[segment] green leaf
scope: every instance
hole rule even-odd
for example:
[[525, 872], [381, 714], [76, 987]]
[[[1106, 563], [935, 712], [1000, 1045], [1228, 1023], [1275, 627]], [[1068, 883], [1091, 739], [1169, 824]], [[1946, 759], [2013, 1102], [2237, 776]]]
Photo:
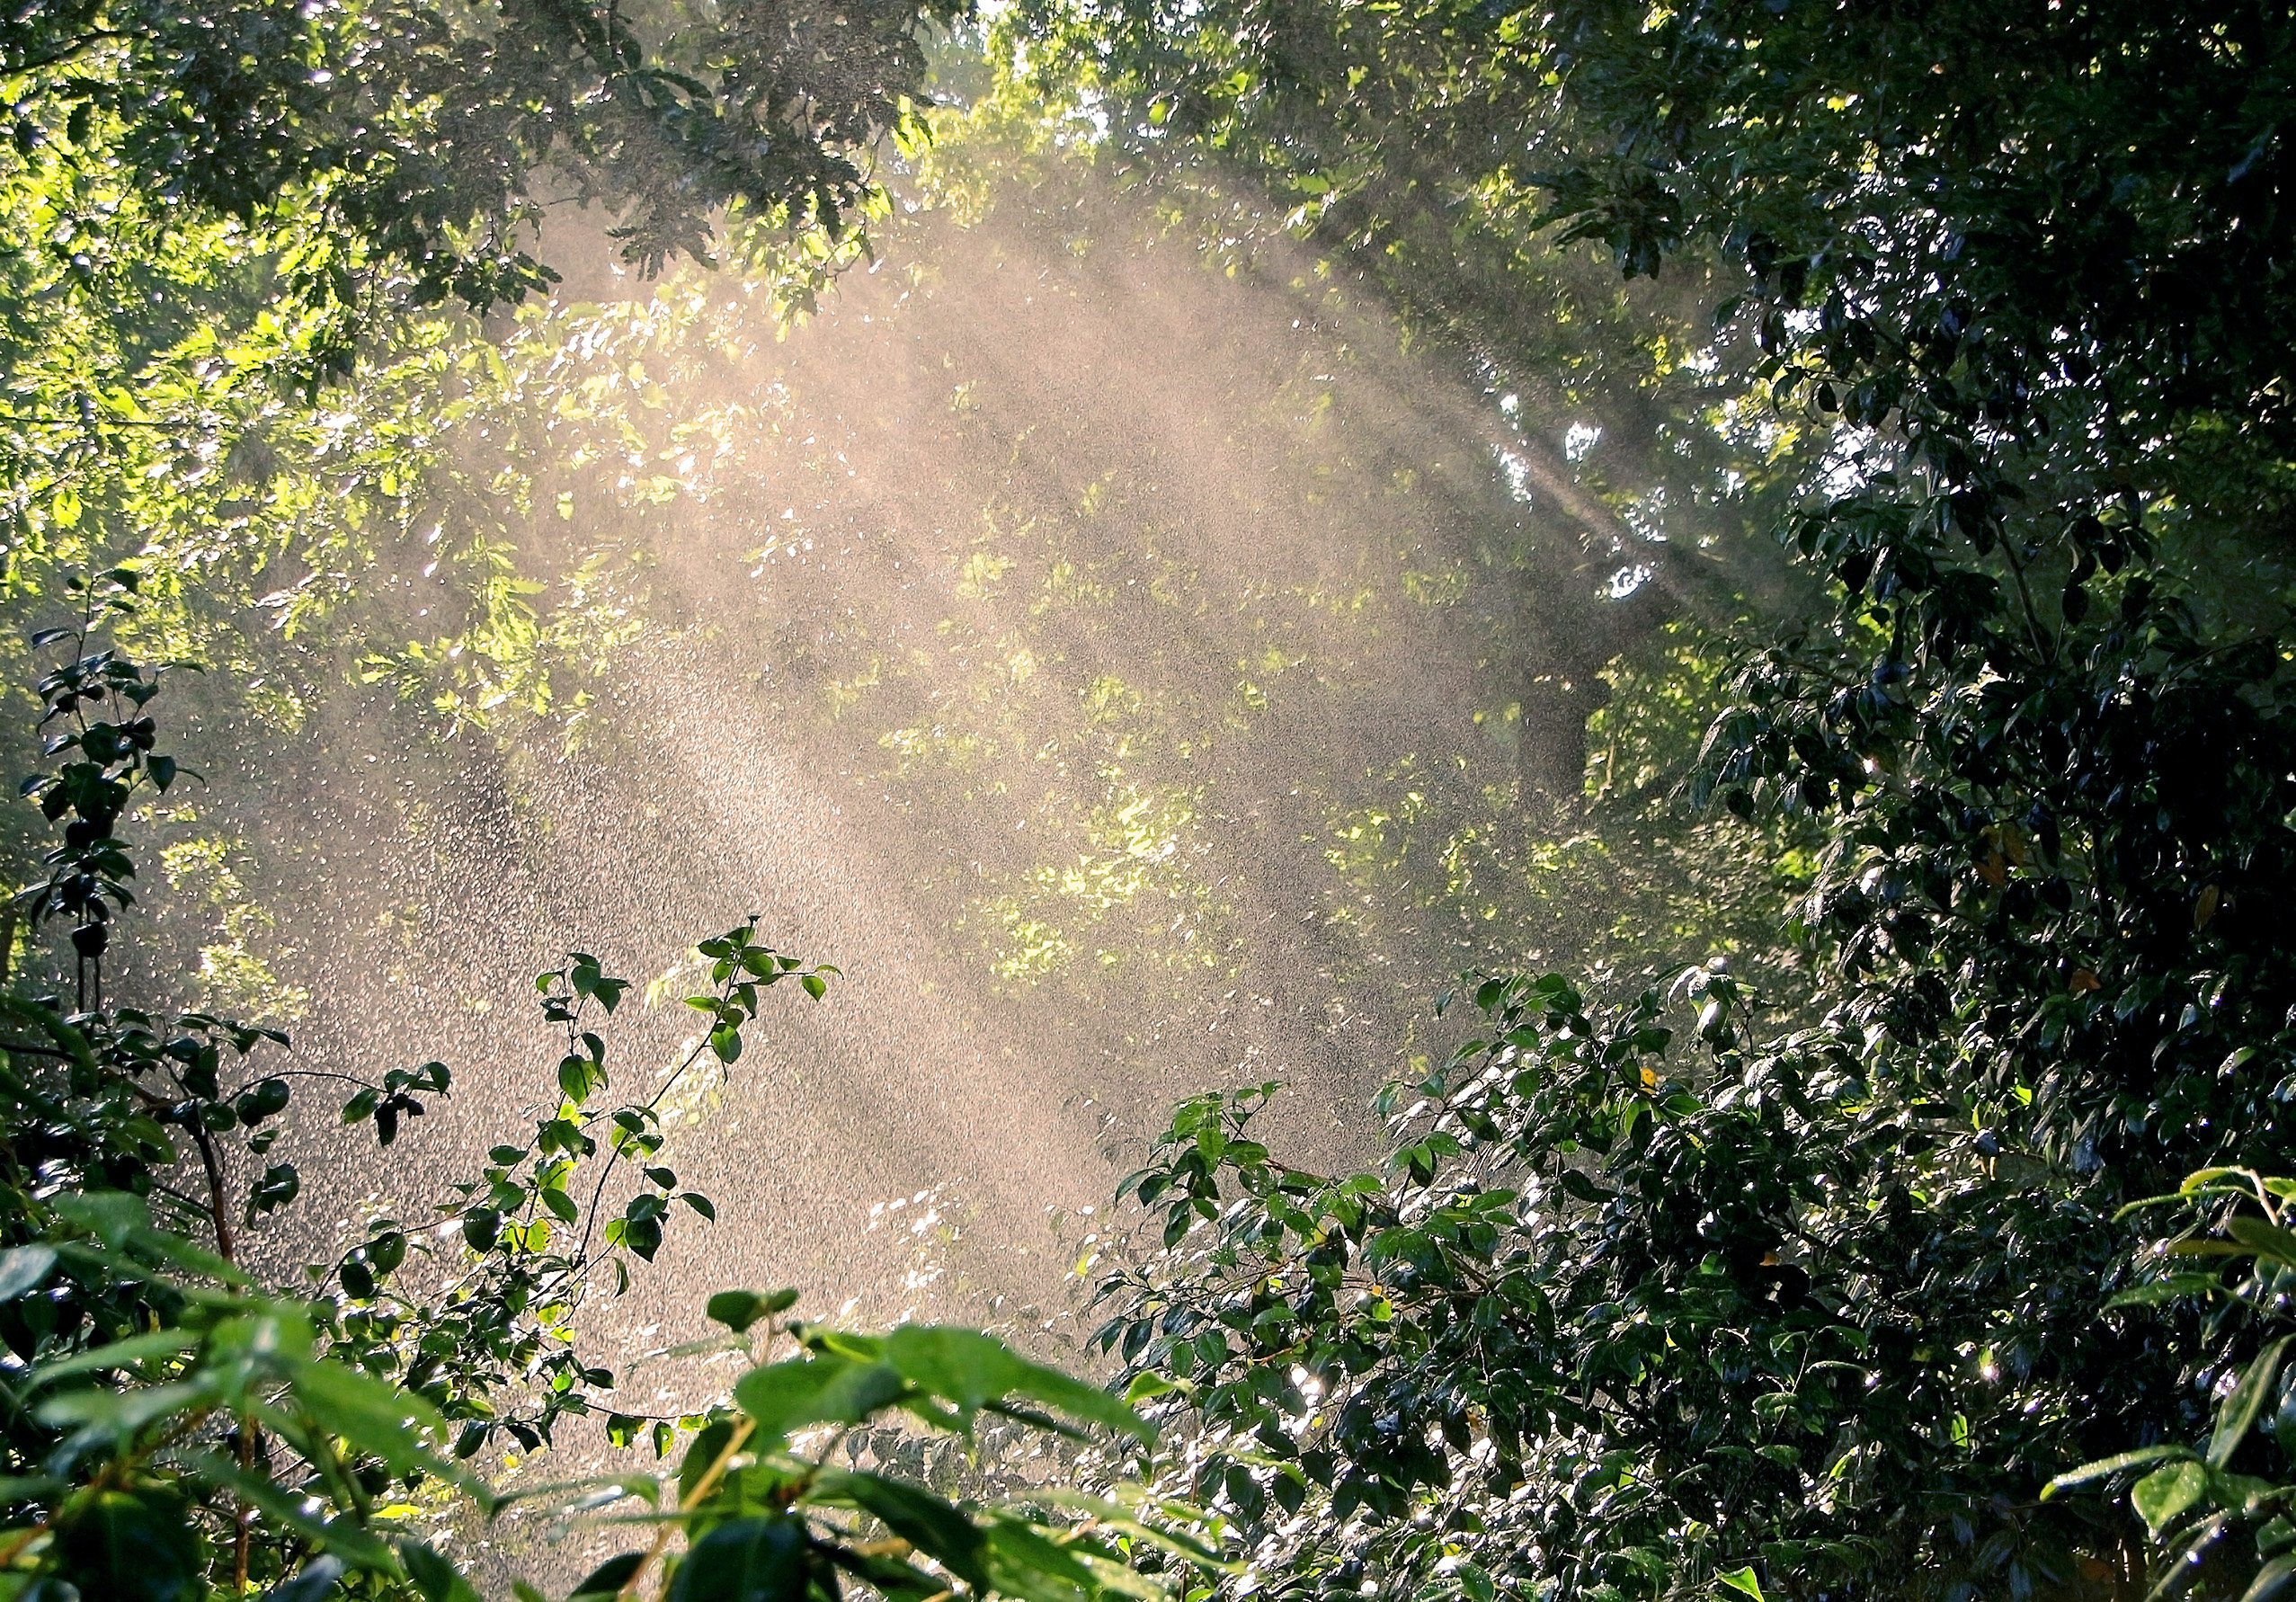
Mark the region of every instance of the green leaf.
[[83, 1597], [113, 1602], [174, 1602], [198, 1594], [206, 1553], [193, 1529], [189, 1505], [174, 1492], [154, 1487], [131, 1492], [114, 1491], [98, 1494], [58, 1531], [57, 1544], [63, 1566]]
[[23, 1502], [45, 1499], [66, 1488], [68, 1482], [53, 1475], [40, 1474], [26, 1476], [0, 1476], [0, 1509]]
[[444, 1435], [444, 1422], [428, 1402], [338, 1362], [321, 1360], [304, 1366], [294, 1375], [293, 1391], [298, 1402], [321, 1428], [342, 1437], [358, 1451], [380, 1460], [395, 1473], [430, 1473], [452, 1481], [460, 1474], [438, 1459], [424, 1444], [425, 1434]]
[[466, 1244], [474, 1250], [484, 1252], [491, 1250], [499, 1239], [501, 1233], [501, 1218], [499, 1213], [490, 1208], [476, 1208], [463, 1218], [461, 1233]]
[[1069, 1552], [1037, 1532], [1036, 1527], [1014, 1519], [1000, 1517], [987, 1525], [986, 1562], [992, 1588], [995, 1593], [1029, 1602], [1076, 1602], [1080, 1592], [1089, 1598], [1099, 1589], [1091, 1571]]
[[2199, 1464], [2188, 1461], [2164, 1466], [2145, 1476], [2131, 1490], [2131, 1501], [2154, 1539], [2158, 1539], [2163, 1529], [2198, 1501], [2207, 1488], [2208, 1471]]
[[1127, 1560], [1092, 1539], [1069, 1536], [1055, 1544], [1090, 1574], [1095, 1589], [1103, 1599], [1114, 1593], [1133, 1597], [1139, 1602], [1170, 1602], [1170, 1594], [1154, 1577], [1136, 1572]]
[[769, 1293], [759, 1293], [744, 1290], [729, 1290], [712, 1295], [706, 1306], [707, 1317], [738, 1332], [744, 1332], [761, 1319], [788, 1310], [798, 1300], [798, 1292], [789, 1287]]
[[1179, 1392], [1193, 1392], [1195, 1388], [1188, 1381], [1171, 1378], [1149, 1371], [1144, 1371], [1135, 1375], [1126, 1387], [1124, 1395], [1125, 1402], [1134, 1404]]
[[2191, 1296], [2210, 1295], [2221, 1287], [2220, 1281], [2212, 1275], [2202, 1273], [2176, 1274], [2127, 1288], [2108, 1298], [2104, 1306], [2108, 1309], [2128, 1306], [2153, 1306]]
[[57, 1261], [56, 1252], [46, 1245], [35, 1242], [0, 1252], [0, 1304], [10, 1302], [37, 1288], [44, 1280]]
[[834, 1353], [808, 1358], [792, 1359], [750, 1371], [734, 1386], [734, 1401], [758, 1424], [757, 1445], [761, 1451], [782, 1446], [792, 1433], [814, 1424], [858, 1424], [897, 1400], [905, 1389], [902, 1374], [889, 1364], [859, 1362]]
[[569, 1602], [590, 1597], [611, 1597], [617, 1595], [645, 1560], [645, 1553], [636, 1551], [619, 1554], [606, 1561], [578, 1583], [570, 1594]]
[[[1103, 1530], [1159, 1545], [1188, 1562], [1222, 1573], [1241, 1573], [1242, 1565], [1224, 1560], [1217, 1551], [1198, 1539], [1162, 1525], [1149, 1523], [1119, 1503], [1057, 1487], [1033, 1491], [1017, 1500], [1086, 1516]], [[1172, 1518], [1202, 1526], [1211, 1523], [1213, 1518], [1202, 1509], [1144, 1495], [1134, 1487], [1130, 1493]]]
[[2168, 1443], [2139, 1448], [2088, 1463], [2051, 1479], [2042, 1490], [2041, 1500], [2048, 1500], [2062, 1491], [2069, 1490], [2143, 1464], [2168, 1458], [2194, 1459], [2196, 1455], [2188, 1446]]
[[950, 1589], [946, 1579], [881, 1553], [859, 1551], [841, 1545], [827, 1548], [827, 1554], [833, 1563], [859, 1578], [890, 1602], [933, 1602], [936, 1598], [947, 1602]]
[[58, 1217], [70, 1228], [96, 1238], [114, 1252], [126, 1252], [142, 1260], [157, 1259], [224, 1283], [243, 1286], [252, 1283], [233, 1264], [183, 1240], [152, 1227], [147, 1203], [138, 1196], [119, 1191], [93, 1191], [76, 1196], [60, 1196], [53, 1203]]
[[2242, 1597], [2239, 1602], [2270, 1602], [2286, 1589], [2292, 1579], [2296, 1577], [2296, 1554], [2283, 1553], [2270, 1560], [2262, 1565]]
[[2156, 1565], [2160, 1575], [2147, 1595], [2147, 1602], [2170, 1602], [2183, 1592], [2197, 1576], [2201, 1566], [2227, 1527], [2223, 1518], [2203, 1520], [2184, 1542], [2180, 1550], [2164, 1563]]
[[983, 1555], [986, 1536], [961, 1510], [924, 1489], [866, 1473], [826, 1471], [817, 1476], [807, 1500], [829, 1506], [855, 1508], [876, 1516], [892, 1532], [939, 1562], [979, 1592], [990, 1586]]
[[2223, 1469], [2253, 1425], [2265, 1402], [2286, 1348], [2295, 1337], [2283, 1337], [2268, 1347], [2253, 1360], [2236, 1386], [2221, 1406], [2206, 1455], [2210, 1467]]
[[796, 1520], [777, 1517], [742, 1519], [721, 1526], [697, 1543], [680, 1563], [667, 1602], [805, 1602], [809, 1580], [809, 1542], [802, 1526]]
[[408, 1576], [427, 1602], [484, 1602], [477, 1593], [454, 1565], [427, 1544], [411, 1539], [400, 1543], [400, 1558]]
[[1764, 1602], [1764, 1593], [1756, 1572], [1752, 1567], [1747, 1566], [1720, 1573], [1716, 1577], [1718, 1582], [1737, 1591], [1757, 1602]]
[[159, 1228], [139, 1231], [131, 1245], [136, 1250], [200, 1277], [245, 1289], [255, 1284], [228, 1260], [204, 1248]]
[[122, 1390], [98, 1387], [72, 1390], [52, 1398], [35, 1410], [40, 1421], [63, 1428], [88, 1428], [119, 1438], [129, 1437], [156, 1420], [204, 1402], [208, 1393], [202, 1386], [182, 1383]]
[[26, 1389], [40, 1389], [82, 1373], [125, 1369], [153, 1359], [180, 1356], [197, 1348], [201, 1339], [198, 1332], [174, 1327], [90, 1348], [35, 1367]]
[[2250, 1216], [2238, 1216], [2230, 1220], [2225, 1227], [2229, 1234], [2260, 1255], [2274, 1259], [2283, 1264], [2296, 1266], [2296, 1235], [2263, 1219]]
[[1156, 1428], [1114, 1395], [1053, 1369], [1025, 1361], [995, 1339], [974, 1331], [941, 1326], [905, 1325], [883, 1338], [884, 1357], [912, 1384], [968, 1413], [1018, 1394], [1152, 1443]]

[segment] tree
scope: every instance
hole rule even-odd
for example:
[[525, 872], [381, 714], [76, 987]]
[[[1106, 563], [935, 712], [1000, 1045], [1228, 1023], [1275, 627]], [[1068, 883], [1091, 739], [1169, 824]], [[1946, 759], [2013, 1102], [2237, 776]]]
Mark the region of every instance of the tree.
[[2031, 1503], [2051, 1475], [2130, 1444], [2192, 1437], [2229, 1337], [2182, 1313], [2163, 1331], [2106, 1306], [2133, 1241], [2118, 1211], [2208, 1164], [2287, 1169], [2295, 976], [2269, 912], [2293, 892], [2282, 352], [2242, 345], [2237, 331], [2282, 316], [2288, 15], [2267, 8], [1926, 6], [1882, 16], [1777, 4], [1663, 7], [1045, 7], [1029, 15], [1141, 124], [1251, 152], [1274, 184], [1327, 185], [1366, 231], [1392, 221], [1378, 151], [1419, 139], [1473, 226], [1517, 216], [1607, 245], [1628, 275], [1660, 273], [1685, 255], [1730, 265], [1717, 321], [1752, 331], [1779, 425], [1829, 427], [1830, 447], [1780, 532], [1831, 590], [1828, 610], [1740, 648], [1695, 793], [1747, 817], [1807, 817], [1823, 836], [1814, 886], [1782, 936], [1808, 951], [1817, 994], [1781, 1026], [1722, 972], [1694, 970], [1697, 1046], [1685, 1055], [1661, 996], [1601, 1004], [1557, 975], [1481, 983], [1482, 1038], [1399, 1097], [1386, 1166], [1330, 1179], [1289, 1172], [1236, 1127], [1252, 1104], [1191, 1104], [1136, 1185], [1169, 1213], [1169, 1251], [1126, 1281], [1108, 1335], [1154, 1387], [1185, 1384], [1213, 1429], [1197, 1483], [1259, 1517], [1272, 1564], [1304, 1589], [1390, 1562], [1387, 1584], [1659, 1596], [1704, 1589], [1982, 1594], [2134, 1575], [2136, 1548], [2090, 1510]]
[[[600, 4], [196, 6], [67, 0], [21, 7], [0, 22], [0, 98], [8, 107], [0, 165], [0, 528], [9, 551], [0, 597], [26, 624], [70, 574], [153, 551], [150, 592], [209, 599], [143, 619], [153, 651], [245, 665], [258, 599], [284, 591], [296, 603], [272, 621], [307, 625], [301, 648], [334, 657], [319, 623], [373, 606], [357, 576], [402, 538], [388, 507], [435, 465], [433, 415], [452, 410], [458, 379], [486, 359], [483, 324], [557, 280], [547, 257], [580, 254], [592, 232], [644, 274], [681, 257], [775, 258], [801, 298], [859, 254], [879, 147], [929, 103], [926, 42], [962, 9], [939, 3], [774, 7]], [[457, 620], [497, 641], [525, 620], [494, 547], [445, 567]], [[337, 429], [325, 422], [353, 370], [379, 396], [419, 385], [423, 404], [375, 425]]]
[[[45, 238], [22, 242], [16, 263], [61, 267], [75, 288], [105, 290], [219, 225], [263, 245], [235, 288], [283, 317], [331, 319], [329, 337], [312, 352], [323, 369], [340, 371], [375, 307], [457, 301], [480, 313], [555, 281], [532, 248], [546, 207], [568, 203], [601, 209], [630, 263], [653, 274], [672, 256], [706, 254], [730, 206], [752, 227], [839, 229], [871, 187], [865, 167], [877, 141], [912, 119], [924, 97], [923, 34], [960, 10], [949, 4], [852, 4], [788, 13], [764, 8], [508, 4], [472, 13], [425, 4], [181, 8], [100, 0], [22, 7], [0, 33], [0, 77], [13, 84], [14, 182], [45, 182], [58, 215]], [[120, 315], [148, 316], [130, 295]]]

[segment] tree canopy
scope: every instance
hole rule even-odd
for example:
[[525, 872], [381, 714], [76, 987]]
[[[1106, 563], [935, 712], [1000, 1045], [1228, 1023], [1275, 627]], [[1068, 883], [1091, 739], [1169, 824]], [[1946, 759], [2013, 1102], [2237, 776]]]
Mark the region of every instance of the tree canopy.
[[[125, 12], [35, 5], [4, 27], [11, 583], [140, 551], [82, 580], [80, 619], [38, 683], [54, 769], [27, 789], [64, 826], [17, 906], [70, 923], [49, 997], [10, 1000], [0, 1330], [27, 1394], [6, 1434], [13, 1532], [0, 1552], [14, 1596], [128, 1584], [129, 1549], [165, 1554], [155, 1596], [469, 1582], [374, 1499], [429, 1485], [494, 1500], [453, 1455], [605, 1414], [617, 1443], [683, 1450], [662, 1540], [575, 1593], [1090, 1598], [1108, 1592], [1584, 1600], [2188, 1593], [2270, 1602], [2296, 1576], [2296, 1386], [2281, 1362], [2295, 1243], [2296, 902], [2287, 352], [2295, 12], [2150, 4], [1019, 0], [974, 26], [954, 7]], [[1212, 1089], [1184, 1102], [1087, 1245], [1123, 1394], [1161, 1427], [1161, 1453], [1062, 1462], [1109, 1499], [958, 1499], [805, 1452], [795, 1430], [857, 1442], [889, 1408], [963, 1435], [985, 1411], [1155, 1433], [1114, 1399], [980, 1336], [762, 1324], [801, 1352], [699, 1412], [648, 1419], [576, 1353], [573, 1320], [653, 1256], [675, 1201], [651, 1100], [610, 1107], [603, 1036], [622, 986], [592, 957], [542, 976], [548, 1020], [564, 1028], [556, 1106], [424, 1224], [382, 1219], [313, 1281], [317, 1300], [248, 1281], [232, 1237], [296, 1198], [299, 1171], [268, 1159], [285, 1071], [217, 1070], [266, 1046], [267, 1028], [121, 1008], [104, 984], [132, 858], [117, 831], [174, 773], [142, 711], [157, 681], [94, 637], [229, 645], [281, 728], [348, 677], [463, 729], [499, 707], [587, 711], [553, 689], [636, 637], [643, 606], [618, 585], [675, 508], [759, 509], [719, 487], [771, 477], [778, 489], [986, 434], [994, 467], [921, 493], [988, 501], [930, 629], [966, 669], [963, 696], [911, 674], [918, 627], [892, 603], [780, 601], [760, 676], [802, 661], [828, 731], [858, 706], [885, 755], [879, 779], [955, 818], [1025, 784], [1073, 860], [1033, 865], [1025, 847], [974, 854], [984, 984], [1066, 984], [1161, 952], [1184, 997], [1201, 974], [1245, 974], [1225, 902], [1175, 852], [1200, 813], [1331, 831], [1321, 957], [1364, 966], [1457, 948], [1450, 920], [1502, 925], [1446, 1000], [1447, 1052], [1395, 1051], [1375, 1161], [1319, 1171], [1264, 1121], [1277, 1087]], [[1075, 264], [1178, 242], [1227, 279], [1257, 271], [1323, 369], [1254, 403], [1285, 420], [1258, 515], [1360, 529], [1324, 509], [1336, 490], [1411, 532], [1391, 572], [1356, 560], [1350, 616], [1375, 606], [1472, 660], [1455, 713], [1512, 729], [1509, 763], [1396, 773], [1328, 799], [1259, 787], [1263, 715], [1324, 593], [1250, 596], [1250, 635], [1197, 620], [1221, 559], [1191, 550], [1151, 451], [1100, 464], [1081, 439], [1110, 399], [1078, 387], [1058, 449], [1031, 457], [965, 312], [923, 274], [862, 301], [874, 353], [929, 334], [978, 363], [925, 413], [796, 366], [705, 416], [663, 415], [656, 374], [713, 387], [722, 348], [707, 290], [647, 319], [556, 308], [481, 320], [549, 283], [538, 219], [561, 202], [609, 212], [635, 266], [779, 251], [770, 298], [796, 305], [903, 227], [978, 227], [1004, 174], [1035, 294], [1097, 304]], [[1471, 444], [1473, 469], [1419, 472], [1412, 442], [1330, 443], [1405, 352], [1474, 396], [1429, 424]], [[714, 984], [688, 1061], [732, 1064], [766, 985], [832, 974], [764, 946], [751, 923], [700, 948]], [[1217, 634], [1242, 680], [1152, 705], [1109, 661], [1148, 630]], [[419, 636], [369, 569], [446, 543], [454, 602]], [[394, 1140], [445, 1069], [395, 1071], [343, 1115]], [[319, 660], [248, 645], [244, 612], [276, 565], [275, 609]], [[895, 423], [823, 444], [807, 406], [859, 393]], [[580, 497], [614, 507], [621, 545], [545, 535]], [[1314, 659], [1361, 712], [1391, 687], [1342, 647]], [[1613, 914], [1582, 946], [1606, 971], [1508, 959]], [[1575, 876], [1525, 868], [1562, 827], [1594, 843]], [[735, 1336], [787, 1309], [749, 1292], [712, 1303]], [[1161, 327], [1140, 287], [1101, 296], [1110, 326]]]
[[[1822, 834], [1816, 882], [1784, 930], [1811, 959], [1814, 993], [1778, 1028], [1725, 972], [1695, 973], [1696, 1046], [1685, 1062], [1659, 996], [1596, 1007], [1563, 975], [1482, 983], [1483, 1037], [1400, 1097], [1389, 1167], [1352, 1179], [1291, 1173], [1241, 1130], [1250, 1100], [1193, 1106], [1136, 1187], [1173, 1219], [1107, 1334], [1142, 1372], [1191, 1384], [1236, 1446], [1198, 1472], [1263, 1516], [1275, 1565], [1310, 1586], [1387, 1563], [1384, 1586], [1506, 1559], [1463, 1585], [1671, 1596], [1729, 1577], [1742, 1589], [2014, 1594], [2128, 1573], [2128, 1551], [2076, 1504], [2033, 1509], [2039, 1482], [2133, 1441], [2185, 1438], [2245, 1331], [2105, 1311], [2133, 1242], [2119, 1210], [2211, 1163], [2285, 1169], [2291, 975], [2272, 930], [2291, 861], [2279, 358], [2237, 332], [2274, 314], [2287, 16], [2263, 7], [2203, 18], [2171, 7], [1923, 8], [1883, 17], [1775, 4], [1656, 8], [1046, 7], [1031, 13], [1144, 147], [1212, 146], [1303, 200], [1302, 224], [1387, 262], [1419, 261], [1434, 216], [1474, 237], [1538, 228], [1601, 242], [1628, 275], [1718, 272], [1716, 323], [1751, 330], [1772, 406], [1839, 422], [1781, 534], [1831, 583], [1835, 606], [1743, 651], [1694, 788], [1742, 815], [1802, 814]], [[1458, 280], [1433, 274], [1420, 288], [1443, 310]]]

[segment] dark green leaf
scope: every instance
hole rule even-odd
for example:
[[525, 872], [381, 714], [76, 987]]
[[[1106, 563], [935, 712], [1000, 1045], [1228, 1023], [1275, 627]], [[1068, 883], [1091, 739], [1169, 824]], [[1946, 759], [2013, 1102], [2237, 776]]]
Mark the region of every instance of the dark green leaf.
[[2296, 1554], [2284, 1553], [2271, 1559], [2262, 1565], [2240, 1598], [2240, 1602], [2271, 1602], [2287, 1589], [2292, 1579], [2296, 1579]]
[[600, 1565], [576, 1585], [570, 1596], [569, 1602], [576, 1598], [613, 1596], [620, 1590], [644, 1561], [645, 1553], [634, 1551], [617, 1555]]
[[2131, 1491], [2131, 1503], [2145, 1522], [2149, 1532], [2156, 1540], [2167, 1526], [2194, 1505], [2205, 1492], [2208, 1483], [2208, 1471], [2199, 1463], [2185, 1461], [2164, 1466], [2145, 1476]]
[[758, 1423], [756, 1440], [760, 1450], [774, 1450], [797, 1430], [817, 1424], [858, 1425], [899, 1398], [904, 1390], [903, 1375], [889, 1364], [858, 1362], [834, 1354], [785, 1361], [751, 1371], [734, 1385], [735, 1402]]
[[2252, 1361], [2235, 1387], [2221, 1404], [2206, 1458], [2211, 1468], [2223, 1469], [2253, 1425], [2269, 1394], [2284, 1353], [2293, 1337], [2283, 1337], [2271, 1344]]
[[808, 1500], [828, 1506], [852, 1507], [874, 1515], [891, 1531], [948, 1569], [977, 1591], [986, 1591], [989, 1582], [983, 1559], [986, 1536], [962, 1511], [925, 1490], [873, 1474], [824, 1470], [816, 1478]]
[[797, 1301], [797, 1292], [787, 1288], [765, 1294], [736, 1289], [716, 1293], [710, 1297], [706, 1307], [707, 1317], [738, 1332], [744, 1332], [762, 1318], [786, 1311]]
[[189, 1508], [181, 1496], [167, 1489], [154, 1486], [136, 1491], [103, 1491], [82, 1507], [57, 1533], [57, 1544], [66, 1573], [72, 1577], [83, 1598], [115, 1602], [188, 1602], [200, 1593], [199, 1578], [207, 1556], [193, 1530]]
[[680, 1562], [667, 1602], [805, 1602], [811, 1573], [810, 1545], [802, 1525], [787, 1517], [757, 1517], [738, 1520], [719, 1526], [698, 1542]]
[[1022, 1396], [1152, 1443], [1156, 1429], [1117, 1397], [1050, 1368], [1027, 1362], [994, 1339], [976, 1331], [939, 1326], [903, 1325], [884, 1338], [884, 1357], [911, 1383], [968, 1412], [1010, 1396]]
[[36, 1288], [45, 1280], [57, 1260], [55, 1250], [43, 1244], [34, 1243], [10, 1249], [0, 1254], [0, 1304], [11, 1302]]
[[427, 1602], [483, 1602], [455, 1565], [426, 1543], [410, 1539], [399, 1544], [400, 1557], [409, 1578]]

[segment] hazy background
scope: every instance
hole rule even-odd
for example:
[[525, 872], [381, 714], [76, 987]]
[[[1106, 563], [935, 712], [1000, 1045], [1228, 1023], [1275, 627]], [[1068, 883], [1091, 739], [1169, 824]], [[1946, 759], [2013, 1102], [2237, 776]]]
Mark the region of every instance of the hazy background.
[[534, 1014], [531, 976], [574, 948], [638, 983], [610, 1038], [618, 1087], [648, 1083], [689, 1046], [690, 946], [753, 912], [776, 945], [844, 970], [823, 1002], [778, 991], [731, 1075], [700, 1066], [677, 1099], [668, 1164], [716, 1202], [716, 1225], [680, 1215], [661, 1262], [598, 1327], [606, 1344], [642, 1350], [690, 1331], [711, 1288], [797, 1284], [813, 1311], [1064, 1328], [1097, 1215], [1179, 1096], [1280, 1078], [1279, 1133], [1303, 1165], [1346, 1162], [1363, 1152], [1371, 1092], [1457, 1033], [1432, 1018], [1433, 998], [1465, 966], [1589, 961], [1624, 927], [1578, 792], [1581, 724], [1616, 624], [1664, 587], [1673, 512], [1655, 495], [1629, 527], [1571, 479], [1596, 432], [1433, 357], [1344, 275], [1268, 232], [1082, 169], [1022, 167], [991, 190], [914, 184], [867, 263], [792, 326], [759, 280], [690, 271], [657, 287], [620, 277], [577, 222], [550, 253], [570, 269], [556, 306], [492, 331], [512, 368], [452, 420], [442, 474], [400, 552], [361, 578], [418, 636], [464, 521], [512, 516], [519, 560], [552, 594], [560, 682], [550, 712], [438, 736], [425, 707], [376, 689], [301, 708], [291, 739], [257, 740], [223, 712], [192, 716], [185, 755], [218, 781], [196, 805], [237, 844], [256, 918], [240, 941], [309, 1064], [369, 1074], [437, 1056], [455, 1066], [458, 1090], [377, 1164], [308, 1095], [298, 1135], [343, 1156], [304, 1164], [321, 1232], [383, 1210], [404, 1220], [541, 1109], [558, 1050]]

